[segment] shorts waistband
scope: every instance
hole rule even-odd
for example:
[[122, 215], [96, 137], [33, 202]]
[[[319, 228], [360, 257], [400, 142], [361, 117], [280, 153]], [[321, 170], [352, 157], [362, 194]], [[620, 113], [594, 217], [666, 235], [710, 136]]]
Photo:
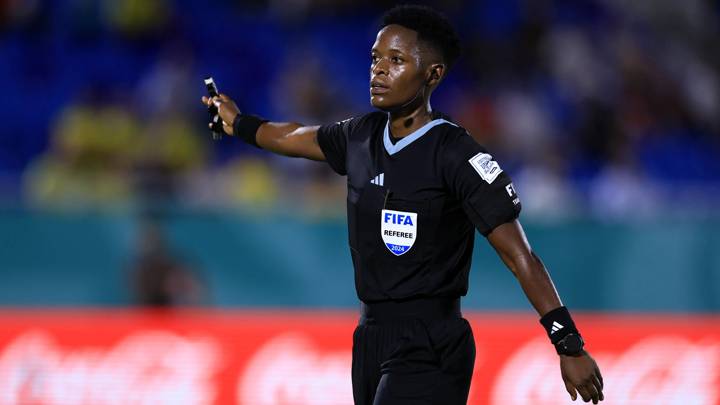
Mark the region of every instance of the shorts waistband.
[[408, 318], [433, 320], [444, 319], [454, 319], [462, 317], [461, 311], [460, 298], [456, 298], [434, 297], [435, 298], [422, 298], [399, 301], [386, 301], [367, 303], [361, 302], [361, 314], [360, 323], [390, 321], [400, 319], [410, 319]]

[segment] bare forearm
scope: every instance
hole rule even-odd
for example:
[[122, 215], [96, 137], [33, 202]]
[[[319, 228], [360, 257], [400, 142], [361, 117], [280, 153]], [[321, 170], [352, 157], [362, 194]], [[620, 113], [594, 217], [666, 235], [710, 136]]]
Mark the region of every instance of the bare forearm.
[[540, 316], [544, 315], [550, 311], [562, 305], [561, 301], [553, 283], [542, 262], [533, 251], [530, 254], [516, 260], [511, 269], [518, 280], [524, 292], [528, 299]]
[[303, 125], [295, 123], [267, 122], [260, 126], [256, 134], [256, 139], [259, 146], [266, 150], [276, 153], [286, 155], [292, 151], [288, 151], [286, 145], [288, 136]]
[[554, 286], [540, 258], [533, 252], [521, 226], [517, 220], [499, 226], [487, 237], [502, 260], [518, 280], [525, 294], [532, 305], [541, 316], [562, 305]]
[[[541, 322], [549, 336], [556, 332], [554, 328], [557, 323], [560, 328], [565, 328], [566, 335], [557, 334], [553, 343], [558, 343], [572, 334], [579, 334], [571, 318], [567, 309], [554, 310], [562, 306], [561, 302], [551, 279], [541, 260], [532, 250], [519, 221], [515, 220], [501, 225], [496, 228], [488, 235], [488, 239], [502, 260], [518, 280], [526, 296], [541, 317]], [[592, 400], [594, 404], [604, 399], [602, 377], [596, 363], [587, 352], [582, 351], [582, 340], [578, 352], [574, 353], [568, 352], [569, 347], [564, 347], [565, 352], [561, 357], [561, 374], [567, 390], [573, 400], [580, 394], [585, 402]]]
[[267, 122], [259, 127], [256, 136], [257, 143], [262, 148], [269, 151], [286, 156], [295, 157], [303, 157], [314, 160], [324, 160], [324, 156], [317, 142], [317, 132], [318, 126], [306, 126], [296, 123]]
[[[209, 107], [215, 106], [218, 110], [218, 114], [222, 119], [224, 132], [229, 135], [241, 136], [247, 143], [255, 144], [264, 149], [279, 154], [292, 157], [302, 157], [314, 160], [325, 160], [325, 156], [318, 143], [317, 136], [319, 126], [304, 126], [298, 123], [267, 122], [255, 116], [249, 115], [242, 115], [234, 102], [227, 96], [223, 94], [214, 98], [202, 97], [201, 101]], [[208, 125], [212, 128], [212, 123]]]

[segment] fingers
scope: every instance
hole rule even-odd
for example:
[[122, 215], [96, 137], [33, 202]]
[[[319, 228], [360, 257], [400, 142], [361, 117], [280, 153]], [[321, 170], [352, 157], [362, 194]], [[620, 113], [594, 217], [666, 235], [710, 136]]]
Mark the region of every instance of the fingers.
[[228, 100], [226, 96], [224, 100], [219, 97], [214, 97], [210, 98], [206, 96], [202, 96], [201, 100], [203, 104], [204, 104], [209, 107], [214, 106], [219, 108], [222, 103]]
[[595, 387], [598, 392], [600, 401], [604, 400], [604, 395], [602, 391], [603, 389], [603, 384], [601, 380], [599, 379], [597, 375], [593, 375], [593, 383]]
[[596, 364], [595, 369], [595, 374], [598, 379], [599, 379], [601, 389], [602, 388], [604, 388], [604, 384], [602, 375], [601, 374], [600, 369], [599, 369]]
[[223, 102], [231, 101], [231, 99], [226, 95], [220, 92], [219, 97]]
[[588, 402], [590, 401], [592, 397], [586, 386], [582, 385], [576, 385], [576, 388], [581, 397], [584, 402]]
[[201, 99], [202, 103], [208, 107], [216, 106], [218, 109], [222, 103], [223, 102], [216, 97], [211, 98], [204, 96]]
[[589, 383], [585, 385], [584, 386], [588, 392], [593, 403], [593, 404], [597, 404], [599, 400], [600, 395], [598, 390], [594, 384], [593, 383]]
[[214, 132], [227, 134], [228, 135], [233, 135], [233, 129], [232, 125], [228, 123], [221, 119], [219, 115], [215, 115], [210, 123], [208, 123], [208, 128]]
[[589, 381], [582, 384], [575, 385], [575, 388], [581, 396], [584, 402], [588, 402], [592, 401], [594, 405], [595, 404], [604, 399], [601, 388], [599, 388], [599, 380], [596, 385], [594, 381]]
[[575, 385], [569, 382], [565, 382], [565, 387], [571, 398], [574, 402], [576, 400], [579, 392], [581, 397], [584, 402], [588, 402], [592, 401], [594, 405], [599, 403], [597, 402], [604, 400], [604, 396], [602, 392], [602, 388], [599, 387], [599, 381], [596, 377], [597, 384], [593, 383], [589, 383], [584, 385], [581, 384]]
[[565, 382], [565, 385], [566, 389], [570, 396], [573, 401], [575, 401], [577, 398], [577, 393], [573, 385], [567, 382]]
[[208, 107], [212, 107], [213, 106], [219, 109], [223, 101], [220, 100], [219, 97], [215, 96], [216, 97], [209, 98], [206, 103]]

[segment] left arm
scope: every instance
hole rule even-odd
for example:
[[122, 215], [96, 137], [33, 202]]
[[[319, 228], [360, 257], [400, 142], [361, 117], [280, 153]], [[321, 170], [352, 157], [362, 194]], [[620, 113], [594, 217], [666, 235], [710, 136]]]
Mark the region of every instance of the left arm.
[[575, 401], [579, 392], [584, 401], [596, 403], [604, 398], [602, 377], [596, 363], [582, 348], [582, 340], [567, 310], [562, 304], [553, 284], [542, 262], [533, 252], [517, 219], [521, 209], [521, 205], [510, 178], [488, 152], [474, 141], [468, 133], [460, 128], [448, 134], [442, 150], [441, 172], [448, 190], [462, 205], [465, 214], [478, 231], [486, 237], [504, 262], [516, 277], [529, 300], [541, 317], [542, 323], [560, 355], [561, 374], [568, 392]]
[[539, 315], [543, 316], [552, 310], [561, 306], [562, 304], [554, 285], [539, 257], [532, 251], [519, 221], [515, 220], [498, 226], [490, 233], [487, 238], [502, 260], [518, 280], [525, 294]]
[[[514, 220], [498, 226], [487, 235], [489, 241], [502, 260], [518, 280], [526, 296], [541, 317], [562, 306], [559, 296], [548, 273], [539, 257], [532, 250], [518, 220]], [[602, 377], [595, 360], [584, 350], [576, 355], [560, 355], [561, 374], [568, 392], [574, 401], [579, 393], [585, 402], [591, 401], [595, 404], [604, 399]]]

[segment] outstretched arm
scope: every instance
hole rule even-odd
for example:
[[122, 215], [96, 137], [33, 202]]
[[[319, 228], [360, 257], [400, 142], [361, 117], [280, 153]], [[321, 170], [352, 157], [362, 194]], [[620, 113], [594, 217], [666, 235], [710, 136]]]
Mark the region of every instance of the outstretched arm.
[[[541, 317], [563, 306], [551, 279], [539, 257], [532, 251], [519, 221], [515, 220], [496, 227], [488, 236], [488, 240], [506, 265], [512, 272], [518, 280], [526, 296]], [[574, 401], [579, 393], [585, 402], [591, 401], [595, 404], [604, 399], [602, 375], [595, 361], [586, 351], [582, 350], [576, 355], [560, 355], [561, 374], [568, 392]]]
[[[259, 126], [254, 136], [258, 146], [269, 151], [282, 155], [293, 157], [301, 157], [313, 160], [324, 161], [325, 157], [318, 143], [317, 134], [319, 126], [306, 126], [296, 123], [265, 122]], [[233, 130], [233, 122], [240, 112], [234, 101], [222, 93], [219, 97], [210, 98], [202, 96], [202, 102], [207, 106], [215, 105], [218, 109], [218, 113], [223, 122], [223, 131], [229, 135], [236, 135]]]

